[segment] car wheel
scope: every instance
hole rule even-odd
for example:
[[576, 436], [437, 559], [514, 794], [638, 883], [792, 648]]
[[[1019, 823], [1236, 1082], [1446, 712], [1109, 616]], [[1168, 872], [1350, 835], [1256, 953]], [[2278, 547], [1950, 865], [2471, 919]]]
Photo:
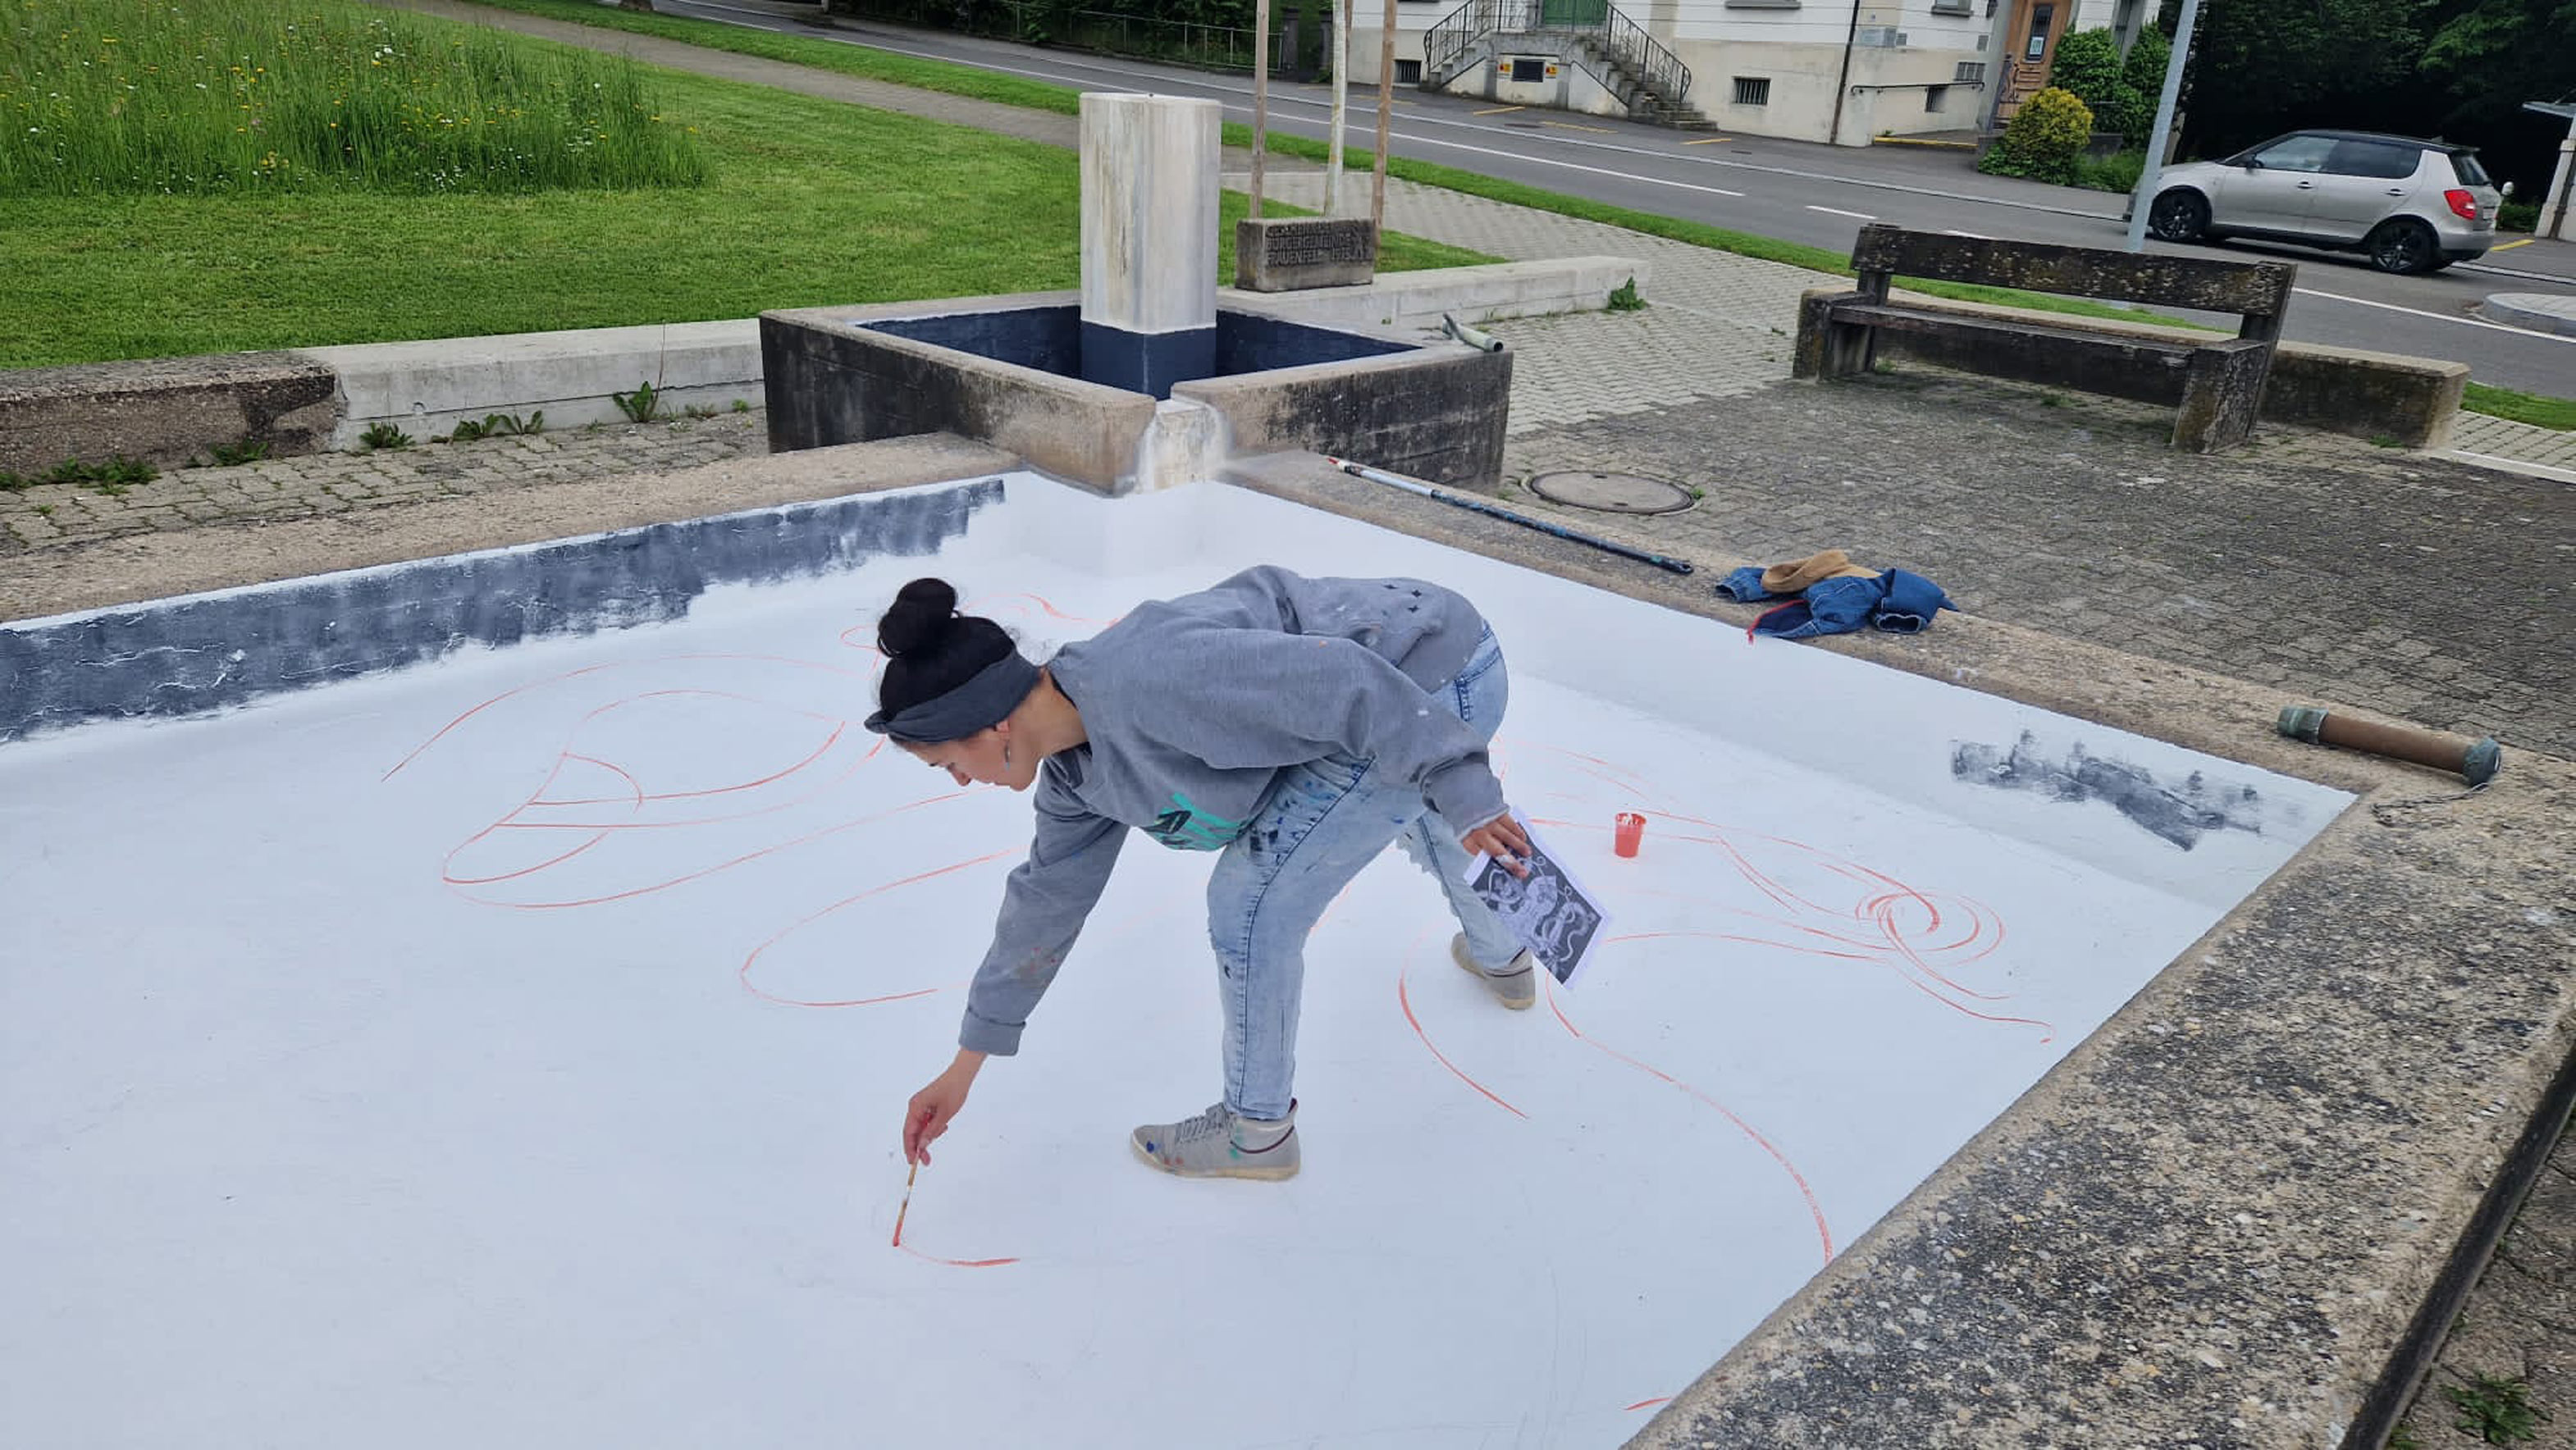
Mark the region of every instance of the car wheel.
[[2365, 245], [2374, 266], [2384, 272], [2409, 275], [2432, 271], [2441, 261], [2438, 238], [2422, 222], [2406, 219], [2393, 219], [2379, 225], [2366, 238]]
[[2186, 190], [2175, 190], [2160, 194], [2153, 203], [2149, 215], [2150, 229], [2158, 239], [2173, 242], [2190, 242], [2202, 240], [2210, 219], [2209, 205], [2199, 194]]

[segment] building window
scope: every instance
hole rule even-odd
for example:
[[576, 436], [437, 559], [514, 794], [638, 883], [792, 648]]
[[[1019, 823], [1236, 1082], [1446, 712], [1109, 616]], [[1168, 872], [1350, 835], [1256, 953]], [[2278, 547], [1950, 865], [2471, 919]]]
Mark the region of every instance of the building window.
[[1983, 82], [1986, 63], [1962, 61], [1955, 63], [1953, 83], [1971, 84]]
[[1733, 78], [1733, 104], [1744, 106], [1766, 106], [1769, 98], [1770, 77], [1742, 77]]
[[1944, 85], [1930, 85], [1925, 88], [1925, 112], [1935, 113], [1943, 111], [1948, 87]]
[[1958, 16], [1969, 16], [1972, 12], [1971, 0], [1933, 0], [1930, 11], [1935, 15]]
[[1410, 60], [1398, 59], [1396, 63], [1396, 81], [1400, 84], [1420, 84], [1422, 63], [1418, 60]]
[[1532, 83], [1543, 82], [1545, 78], [1545, 58], [1523, 57], [1514, 57], [1511, 62], [1510, 80], [1517, 83]]

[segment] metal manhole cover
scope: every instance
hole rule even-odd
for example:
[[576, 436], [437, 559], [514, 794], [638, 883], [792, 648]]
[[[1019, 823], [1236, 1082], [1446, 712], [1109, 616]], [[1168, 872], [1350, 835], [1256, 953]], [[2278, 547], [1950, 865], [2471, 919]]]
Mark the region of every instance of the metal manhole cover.
[[1590, 471], [1557, 471], [1537, 475], [1528, 480], [1527, 487], [1539, 496], [1563, 505], [1623, 514], [1646, 515], [1676, 512], [1689, 508], [1694, 501], [1689, 493], [1672, 483], [1639, 475]]

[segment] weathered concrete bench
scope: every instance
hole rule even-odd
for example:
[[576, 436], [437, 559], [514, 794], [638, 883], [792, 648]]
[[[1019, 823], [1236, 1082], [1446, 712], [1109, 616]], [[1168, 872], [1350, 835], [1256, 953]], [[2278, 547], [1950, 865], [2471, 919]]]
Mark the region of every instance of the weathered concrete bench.
[[[1836, 379], [1868, 372], [1875, 358], [1875, 336], [1883, 329], [1939, 342], [1940, 360], [1965, 370], [2177, 406], [2172, 447], [2208, 453], [2245, 440], [2255, 421], [2296, 272], [2289, 263], [2220, 261], [1917, 232], [1875, 223], [1862, 229], [1853, 253], [1858, 291], [1809, 295], [1802, 303], [1794, 373], [1801, 378]], [[2002, 316], [1988, 317], [1890, 300], [1891, 281], [1898, 275], [2239, 315], [2239, 336], [2206, 340], [2117, 333]]]

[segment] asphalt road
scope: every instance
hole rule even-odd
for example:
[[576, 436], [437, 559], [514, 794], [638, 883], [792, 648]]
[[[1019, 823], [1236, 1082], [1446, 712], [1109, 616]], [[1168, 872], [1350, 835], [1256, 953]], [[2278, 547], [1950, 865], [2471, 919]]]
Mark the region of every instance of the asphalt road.
[[[1963, 152], [1911, 147], [1845, 148], [1767, 138], [1682, 132], [1563, 112], [1511, 109], [1408, 89], [1399, 93], [1393, 125], [1396, 153], [1639, 210], [1847, 252], [1858, 227], [1871, 220], [1988, 236], [2117, 247], [2125, 242], [2120, 197], [1977, 174]], [[2482, 383], [2576, 397], [2576, 340], [2488, 323], [2470, 312], [2488, 293], [2576, 293], [2576, 245], [2543, 240], [2426, 277], [2389, 277], [2355, 257], [2283, 247], [2172, 247], [2151, 241], [2150, 250], [2221, 256], [2274, 255], [2300, 263], [2299, 289], [2285, 333], [2296, 340], [2466, 361]], [[940, 59], [1089, 90], [1144, 90], [1218, 99], [1230, 120], [1251, 120], [1251, 78], [840, 19], [821, 28], [808, 7], [726, 3], [722, 0], [656, 0], [661, 11]], [[1273, 131], [1323, 139], [1329, 122], [1329, 89], [1275, 82], [1269, 91]], [[1374, 90], [1352, 94], [1346, 143], [1363, 148], [1374, 142]]]

